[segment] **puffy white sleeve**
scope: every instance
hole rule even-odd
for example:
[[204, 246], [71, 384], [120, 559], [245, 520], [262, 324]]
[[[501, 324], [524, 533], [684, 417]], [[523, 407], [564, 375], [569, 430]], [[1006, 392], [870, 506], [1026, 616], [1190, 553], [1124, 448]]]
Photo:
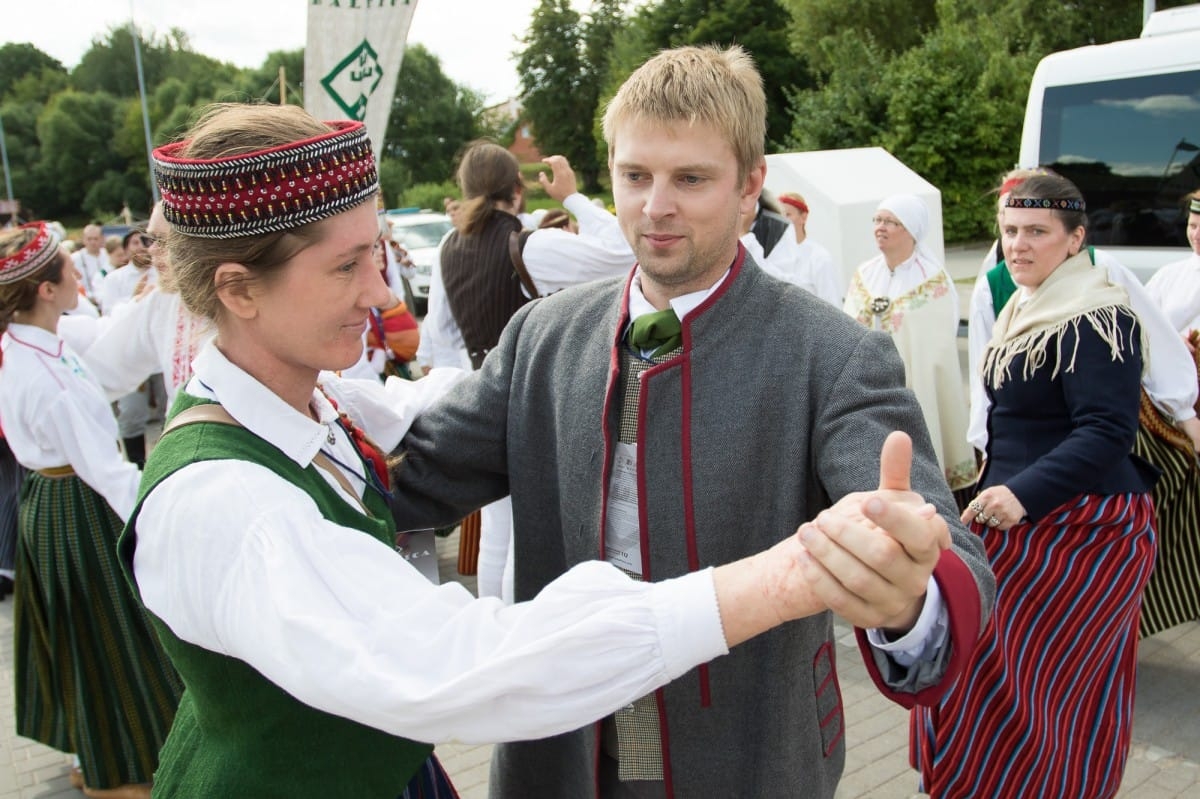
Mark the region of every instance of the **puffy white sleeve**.
[[433, 586], [391, 548], [368, 535], [324, 520], [310, 497], [261, 466], [238, 461], [212, 461], [190, 464], [161, 483], [148, 497], [138, 518], [134, 570], [145, 604], [184, 641], [243, 660], [303, 703], [391, 733], [423, 741], [491, 742], [545, 737], [574, 729], [607, 714], [706, 661], [726, 652], [711, 569], [660, 583], [635, 582], [610, 565], [597, 562], [580, 564], [549, 585], [532, 601], [509, 606], [494, 598], [475, 599], [459, 583]]
[[1124, 287], [1128, 293], [1131, 307], [1138, 316], [1146, 338], [1149, 354], [1142, 384], [1153, 403], [1174, 420], [1183, 421], [1194, 417], [1198, 390], [1193, 360], [1178, 333], [1135, 275], [1105, 251], [1096, 250], [1097, 265], [1107, 269], [1111, 281]]
[[977, 277], [971, 294], [968, 318], [968, 383], [970, 410], [966, 436], [969, 443], [981, 452], [986, 452], [988, 440], [987, 427], [987, 417], [990, 406], [985, 390], [982, 374], [983, 357], [993, 332], [995, 321], [992, 304], [992, 297], [985, 269]]
[[117, 446], [117, 442], [98, 425], [92, 409], [83, 404], [81, 394], [68, 390], [56, 393], [43, 414], [39, 414], [34, 423], [38, 429], [36, 435], [47, 441], [52, 448], [64, 454], [77, 475], [89, 486], [101, 495], [123, 521], [127, 520], [135, 504], [142, 472], [123, 458]]
[[594, 206], [582, 194], [573, 194], [564, 201], [564, 206], [575, 215], [580, 224], [580, 232], [575, 234], [559, 229], [543, 229], [532, 232], [526, 240], [521, 256], [530, 275], [541, 294], [547, 294], [572, 286], [596, 280], [628, 275], [635, 262], [634, 252], [621, 232], [615, 217], [606, 210]]

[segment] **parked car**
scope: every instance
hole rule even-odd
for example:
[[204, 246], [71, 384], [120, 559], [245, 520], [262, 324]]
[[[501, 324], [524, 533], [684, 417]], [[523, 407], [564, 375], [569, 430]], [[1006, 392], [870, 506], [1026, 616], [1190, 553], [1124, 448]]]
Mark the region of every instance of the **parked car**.
[[391, 231], [392, 240], [404, 248], [412, 259], [417, 273], [415, 278], [410, 279], [415, 305], [414, 312], [418, 315], [424, 315], [427, 309], [432, 263], [442, 239], [453, 227], [449, 217], [444, 214], [415, 209], [388, 210], [385, 215]]

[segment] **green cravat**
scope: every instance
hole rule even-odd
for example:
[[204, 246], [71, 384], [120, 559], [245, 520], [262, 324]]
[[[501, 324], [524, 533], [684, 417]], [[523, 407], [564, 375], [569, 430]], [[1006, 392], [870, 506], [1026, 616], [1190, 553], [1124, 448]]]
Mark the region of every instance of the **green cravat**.
[[634, 320], [628, 334], [628, 340], [631, 346], [643, 352], [653, 350], [652, 356], [658, 356], [670, 352], [680, 346], [682, 342], [681, 322], [671, 307], [664, 310], [642, 315]]

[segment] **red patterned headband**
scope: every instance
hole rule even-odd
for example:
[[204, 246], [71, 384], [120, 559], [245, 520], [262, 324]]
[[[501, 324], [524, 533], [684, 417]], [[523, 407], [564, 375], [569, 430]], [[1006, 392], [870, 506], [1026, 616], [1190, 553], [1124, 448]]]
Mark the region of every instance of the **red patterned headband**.
[[0, 284], [12, 284], [35, 274], [48, 265], [54, 263], [60, 252], [61, 239], [56, 231], [44, 222], [34, 222], [20, 226], [17, 230], [36, 230], [35, 237], [14, 254], [0, 257]]
[[786, 196], [778, 196], [779, 201], [789, 205], [797, 209], [803, 213], [808, 213], [809, 209], [804, 201], [794, 198]]
[[177, 155], [189, 142], [177, 142], [156, 149], [153, 154], [155, 179], [161, 193], [165, 218], [183, 234], [203, 238], [226, 239], [286, 230], [335, 215], [364, 201], [379, 189], [376, 165], [364, 125], [360, 122], [325, 122], [332, 129], [331, 133], [248, 154], [212, 159], [188, 159]]

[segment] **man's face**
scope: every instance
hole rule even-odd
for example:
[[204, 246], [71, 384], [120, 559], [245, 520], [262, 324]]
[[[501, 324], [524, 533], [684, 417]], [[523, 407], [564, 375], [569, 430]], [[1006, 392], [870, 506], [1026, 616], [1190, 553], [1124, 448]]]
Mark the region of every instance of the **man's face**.
[[151, 241], [148, 251], [151, 263], [160, 274], [165, 274], [168, 265], [166, 256], [165, 239], [170, 229], [169, 224], [166, 220], [160, 206], [156, 204], [147, 225], [147, 233]]
[[84, 228], [82, 237], [84, 246], [88, 253], [95, 255], [98, 254], [103, 242], [103, 238], [100, 228], [89, 226]]
[[738, 180], [738, 165], [731, 145], [711, 126], [702, 124], [627, 122], [616, 127], [610, 165], [618, 221], [641, 266], [643, 294], [657, 307], [665, 307], [667, 299], [711, 287], [729, 267], [736, 255], [740, 216], [753, 213], [765, 176], [765, 163], [761, 163], [743, 180]]
[[142, 233], [134, 233], [134, 235], [128, 237], [125, 242], [125, 248], [128, 259], [134, 266], [143, 268], [149, 265], [150, 259], [147, 242], [148, 237], [144, 237]]

